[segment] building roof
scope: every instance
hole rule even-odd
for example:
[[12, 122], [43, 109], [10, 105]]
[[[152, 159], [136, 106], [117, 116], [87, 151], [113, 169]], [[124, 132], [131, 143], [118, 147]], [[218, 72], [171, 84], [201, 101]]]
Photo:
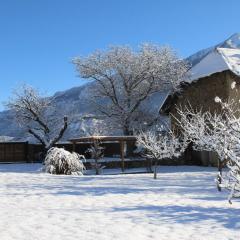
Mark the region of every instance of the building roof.
[[136, 141], [136, 136], [91, 136], [87, 137], [83, 137], [71, 139], [68, 141], [77, 143], [84, 142], [90, 142], [98, 140], [102, 142], [111, 141]]
[[[188, 77], [181, 87], [182, 91], [191, 83], [196, 81], [201, 78], [209, 76], [216, 73], [221, 72], [228, 70], [229, 70], [238, 76], [240, 76], [240, 49], [226, 48], [216, 48], [216, 49], [208, 54], [198, 63], [191, 68], [188, 72]], [[174, 95], [169, 95], [165, 100], [161, 106], [160, 113], [164, 114], [168, 114], [170, 109], [171, 105], [175, 103], [177, 98], [181, 95], [181, 91], [179, 92], [172, 94]]]
[[189, 79], [186, 81], [190, 82], [204, 77], [209, 76], [215, 73], [220, 72], [227, 70], [229, 70], [236, 74], [236, 75], [240, 76], [240, 49], [222, 48], [216, 48], [215, 51], [211, 52], [206, 56], [197, 64], [190, 69], [189, 72]]

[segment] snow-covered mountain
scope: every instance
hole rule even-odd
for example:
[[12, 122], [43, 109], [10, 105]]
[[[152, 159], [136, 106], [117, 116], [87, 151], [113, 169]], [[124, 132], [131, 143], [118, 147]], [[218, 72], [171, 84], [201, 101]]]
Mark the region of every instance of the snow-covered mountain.
[[[67, 140], [71, 138], [77, 137], [88, 134], [93, 134], [93, 125], [96, 130], [100, 125], [102, 132], [98, 132], [98, 134], [121, 134], [121, 131], [118, 129], [111, 129], [111, 126], [105, 126], [106, 123], [104, 123], [103, 117], [96, 113], [92, 100], [91, 89], [93, 89], [95, 83], [93, 82], [81, 86], [72, 88], [65, 91], [55, 93], [52, 97], [51, 97], [57, 106], [57, 112], [69, 117], [69, 126], [62, 140]], [[0, 113], [0, 141], [3, 135], [5, 140], [6, 136], [15, 137], [11, 140], [19, 141], [24, 141], [35, 142], [35, 139], [28, 135], [24, 129], [20, 128], [14, 119], [14, 114], [10, 111], [4, 111]], [[147, 106], [151, 106], [149, 113], [153, 115], [158, 114], [160, 105], [164, 98], [166, 94], [154, 94], [150, 99], [146, 100], [143, 104], [144, 109], [149, 107]]]
[[[92, 96], [89, 96], [89, 91], [94, 83], [90, 83], [77, 87], [75, 87], [65, 91], [55, 93], [52, 97], [56, 103], [59, 111], [65, 113], [63, 114], [71, 115], [70, 119], [71, 123], [71, 127], [66, 131], [65, 139], [78, 136], [81, 132], [85, 130], [86, 126], [84, 125], [91, 125], [93, 120], [91, 113], [93, 113], [93, 107], [90, 100]], [[0, 136], [6, 136], [15, 137], [14, 140], [27, 140], [31, 141], [32, 139], [27, 135], [23, 129], [19, 127], [19, 126], [14, 119], [14, 115], [10, 110], [0, 112]], [[79, 121], [83, 116], [85, 117], [84, 121]]]
[[207, 55], [211, 52], [214, 51], [215, 48], [235, 48], [240, 49], [240, 33], [236, 33], [224, 41], [214, 46], [201, 50], [194, 54], [190, 56], [186, 59], [190, 64], [191, 66], [195, 66], [198, 63]]
[[[90, 91], [93, 87], [94, 83], [90, 83], [77, 87], [72, 88], [68, 90], [56, 93], [52, 97], [58, 106], [58, 109], [67, 114], [71, 115], [71, 123], [64, 137], [65, 140], [75, 137], [79, 136], [84, 133], [88, 132], [89, 129], [92, 125], [101, 123], [101, 117], [95, 115], [94, 107], [91, 102], [92, 97]], [[26, 135], [25, 131], [20, 128], [14, 119], [13, 113], [10, 111], [4, 111], [0, 113], [0, 136], [7, 136], [14, 137], [14, 140], [28, 140], [33, 141]], [[213, 52], [216, 47], [229, 48], [236, 48], [240, 49], [240, 33], [238, 33], [233, 35], [229, 38], [223, 42], [214, 46], [200, 51], [194, 54], [187, 58], [191, 65], [193, 66], [200, 62], [205, 56], [211, 52]], [[163, 95], [156, 95], [144, 104], [150, 106], [153, 112], [158, 112], [158, 109], [163, 101], [165, 96]], [[112, 134], [109, 131], [108, 134]]]

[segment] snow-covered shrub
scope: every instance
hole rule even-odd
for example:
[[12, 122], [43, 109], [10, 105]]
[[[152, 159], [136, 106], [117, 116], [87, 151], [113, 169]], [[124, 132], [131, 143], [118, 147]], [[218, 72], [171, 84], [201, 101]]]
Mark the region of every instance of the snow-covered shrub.
[[83, 160], [85, 160], [85, 157], [74, 152], [72, 153], [61, 148], [54, 147], [49, 150], [48, 151], [45, 160], [45, 166], [44, 168], [45, 172], [53, 174], [77, 175], [82, 175], [85, 168], [83, 164]]

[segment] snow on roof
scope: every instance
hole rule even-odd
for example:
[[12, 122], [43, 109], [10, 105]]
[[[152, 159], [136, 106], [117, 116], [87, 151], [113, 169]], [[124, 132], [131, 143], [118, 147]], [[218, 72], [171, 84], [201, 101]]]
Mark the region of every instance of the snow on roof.
[[220, 48], [218, 48], [219, 54], [220, 52], [223, 58], [227, 64], [230, 70], [236, 74], [236, 75], [240, 76], [240, 49], [221, 48]]
[[197, 64], [189, 70], [190, 75], [189, 82], [196, 80], [203, 77], [209, 76], [215, 73], [224, 71], [225, 70], [229, 70], [236, 74], [236, 75], [240, 76], [240, 49], [222, 48], [216, 48], [215, 50], [211, 52], [205, 57]]

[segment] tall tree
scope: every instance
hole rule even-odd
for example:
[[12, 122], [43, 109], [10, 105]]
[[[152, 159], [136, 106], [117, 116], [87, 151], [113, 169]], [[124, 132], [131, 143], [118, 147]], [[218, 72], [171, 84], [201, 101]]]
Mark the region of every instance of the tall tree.
[[141, 108], [143, 102], [154, 93], [164, 91], [172, 91], [176, 90], [183, 79], [187, 70], [187, 65], [183, 60], [179, 59], [175, 52], [170, 47], [161, 47], [149, 44], [139, 46], [138, 52], [126, 46], [119, 46], [111, 47], [105, 51], [97, 51], [86, 57], [78, 57], [73, 60], [80, 77], [90, 80], [95, 80], [95, 85], [93, 95], [98, 110], [103, 114], [109, 118], [122, 129], [125, 135], [131, 135], [135, 127], [136, 123], [142, 123], [146, 121], [146, 115]]
[[[14, 112], [16, 120], [20, 125], [21, 127], [25, 128], [27, 132], [43, 145], [45, 153], [56, 143], [61, 139], [68, 126], [68, 120], [66, 116], [59, 116], [62, 114], [56, 114], [57, 109], [52, 99], [41, 95], [39, 91], [29, 86], [23, 85], [22, 87], [14, 91], [13, 96], [6, 105], [11, 110]], [[61, 118], [64, 123], [60, 124], [60, 118]]]

